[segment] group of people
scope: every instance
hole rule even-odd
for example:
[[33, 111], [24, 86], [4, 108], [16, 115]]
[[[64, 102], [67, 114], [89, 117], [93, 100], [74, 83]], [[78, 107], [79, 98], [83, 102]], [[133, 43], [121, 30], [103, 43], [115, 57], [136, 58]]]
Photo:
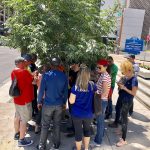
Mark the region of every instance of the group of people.
[[[21, 94], [19, 97], [14, 97], [15, 111], [16, 109], [14, 122], [15, 132], [14, 139], [18, 141], [18, 146], [27, 146], [33, 144], [32, 140], [28, 140], [24, 137], [27, 131], [28, 123], [32, 118], [36, 116], [36, 124], [38, 127], [41, 123], [41, 130], [39, 144], [37, 148], [40, 150], [45, 150], [50, 126], [51, 122], [53, 125], [53, 145], [50, 150], [58, 150], [61, 144], [60, 131], [60, 127], [64, 108], [67, 109], [66, 104], [67, 103], [72, 122], [72, 126], [75, 136], [75, 145], [74, 150], [89, 150], [95, 147], [100, 147], [103, 139], [105, 127], [105, 119], [112, 117], [112, 96], [115, 85], [118, 68], [111, 56], [105, 59], [101, 59], [97, 61], [95, 71], [91, 70], [85, 63], [71, 65], [69, 72], [69, 78], [62, 67], [61, 60], [57, 57], [50, 58], [48, 66], [44, 64], [42, 74], [41, 76], [37, 71], [35, 63], [38, 57], [34, 54], [31, 55], [27, 54], [22, 57], [17, 58], [15, 61], [16, 68], [12, 71], [11, 76], [12, 80], [16, 77]], [[126, 144], [126, 140], [128, 117], [129, 110], [133, 107], [133, 99], [136, 94], [138, 87], [137, 75], [134, 69], [134, 63], [129, 59], [123, 62], [122, 62], [120, 67], [123, 75], [117, 83], [118, 87], [119, 95], [116, 106], [116, 114], [115, 121], [108, 127], [117, 127], [121, 118], [122, 132], [121, 130], [122, 137], [116, 146], [120, 147]], [[101, 111], [98, 115], [94, 115], [94, 98], [96, 94], [101, 106]], [[95, 118], [97, 128], [95, 138], [90, 145], [91, 129], [91, 125]], [[92, 72], [94, 77], [92, 79]], [[36, 95], [38, 90], [38, 96]]]

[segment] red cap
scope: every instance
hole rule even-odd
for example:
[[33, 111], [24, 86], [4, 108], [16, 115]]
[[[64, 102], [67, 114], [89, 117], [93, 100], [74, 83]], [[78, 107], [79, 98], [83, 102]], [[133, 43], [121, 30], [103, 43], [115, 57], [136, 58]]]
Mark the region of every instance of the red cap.
[[100, 59], [102, 60], [98, 60], [97, 63], [97, 64], [105, 66], [108, 66], [108, 61], [104, 59]]

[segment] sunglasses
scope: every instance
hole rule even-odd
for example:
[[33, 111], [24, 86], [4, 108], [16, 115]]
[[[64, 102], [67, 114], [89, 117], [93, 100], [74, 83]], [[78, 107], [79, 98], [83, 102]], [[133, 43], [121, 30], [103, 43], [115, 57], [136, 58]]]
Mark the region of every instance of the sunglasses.
[[100, 70], [101, 70], [101, 67], [97, 66], [96, 68]]

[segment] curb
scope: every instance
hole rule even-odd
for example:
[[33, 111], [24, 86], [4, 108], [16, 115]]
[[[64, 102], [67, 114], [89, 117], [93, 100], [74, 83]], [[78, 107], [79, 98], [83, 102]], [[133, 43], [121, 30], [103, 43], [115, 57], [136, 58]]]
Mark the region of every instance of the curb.
[[9, 88], [11, 84], [11, 81], [9, 77], [8, 79], [3, 82], [4, 83], [0, 88], [0, 103], [8, 103], [13, 99], [9, 96], [8, 92], [9, 94]]

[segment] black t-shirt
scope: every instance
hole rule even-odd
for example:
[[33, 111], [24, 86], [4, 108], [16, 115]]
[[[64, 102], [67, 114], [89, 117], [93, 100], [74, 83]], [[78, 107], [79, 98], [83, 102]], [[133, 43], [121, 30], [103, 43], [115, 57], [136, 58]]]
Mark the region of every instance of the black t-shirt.
[[30, 67], [29, 65], [31, 72], [33, 72], [37, 70], [37, 66], [33, 63], [31, 65], [30, 63]]
[[74, 86], [77, 78], [78, 70], [76, 73], [75, 71], [70, 69], [69, 72], [69, 86], [72, 87]]

